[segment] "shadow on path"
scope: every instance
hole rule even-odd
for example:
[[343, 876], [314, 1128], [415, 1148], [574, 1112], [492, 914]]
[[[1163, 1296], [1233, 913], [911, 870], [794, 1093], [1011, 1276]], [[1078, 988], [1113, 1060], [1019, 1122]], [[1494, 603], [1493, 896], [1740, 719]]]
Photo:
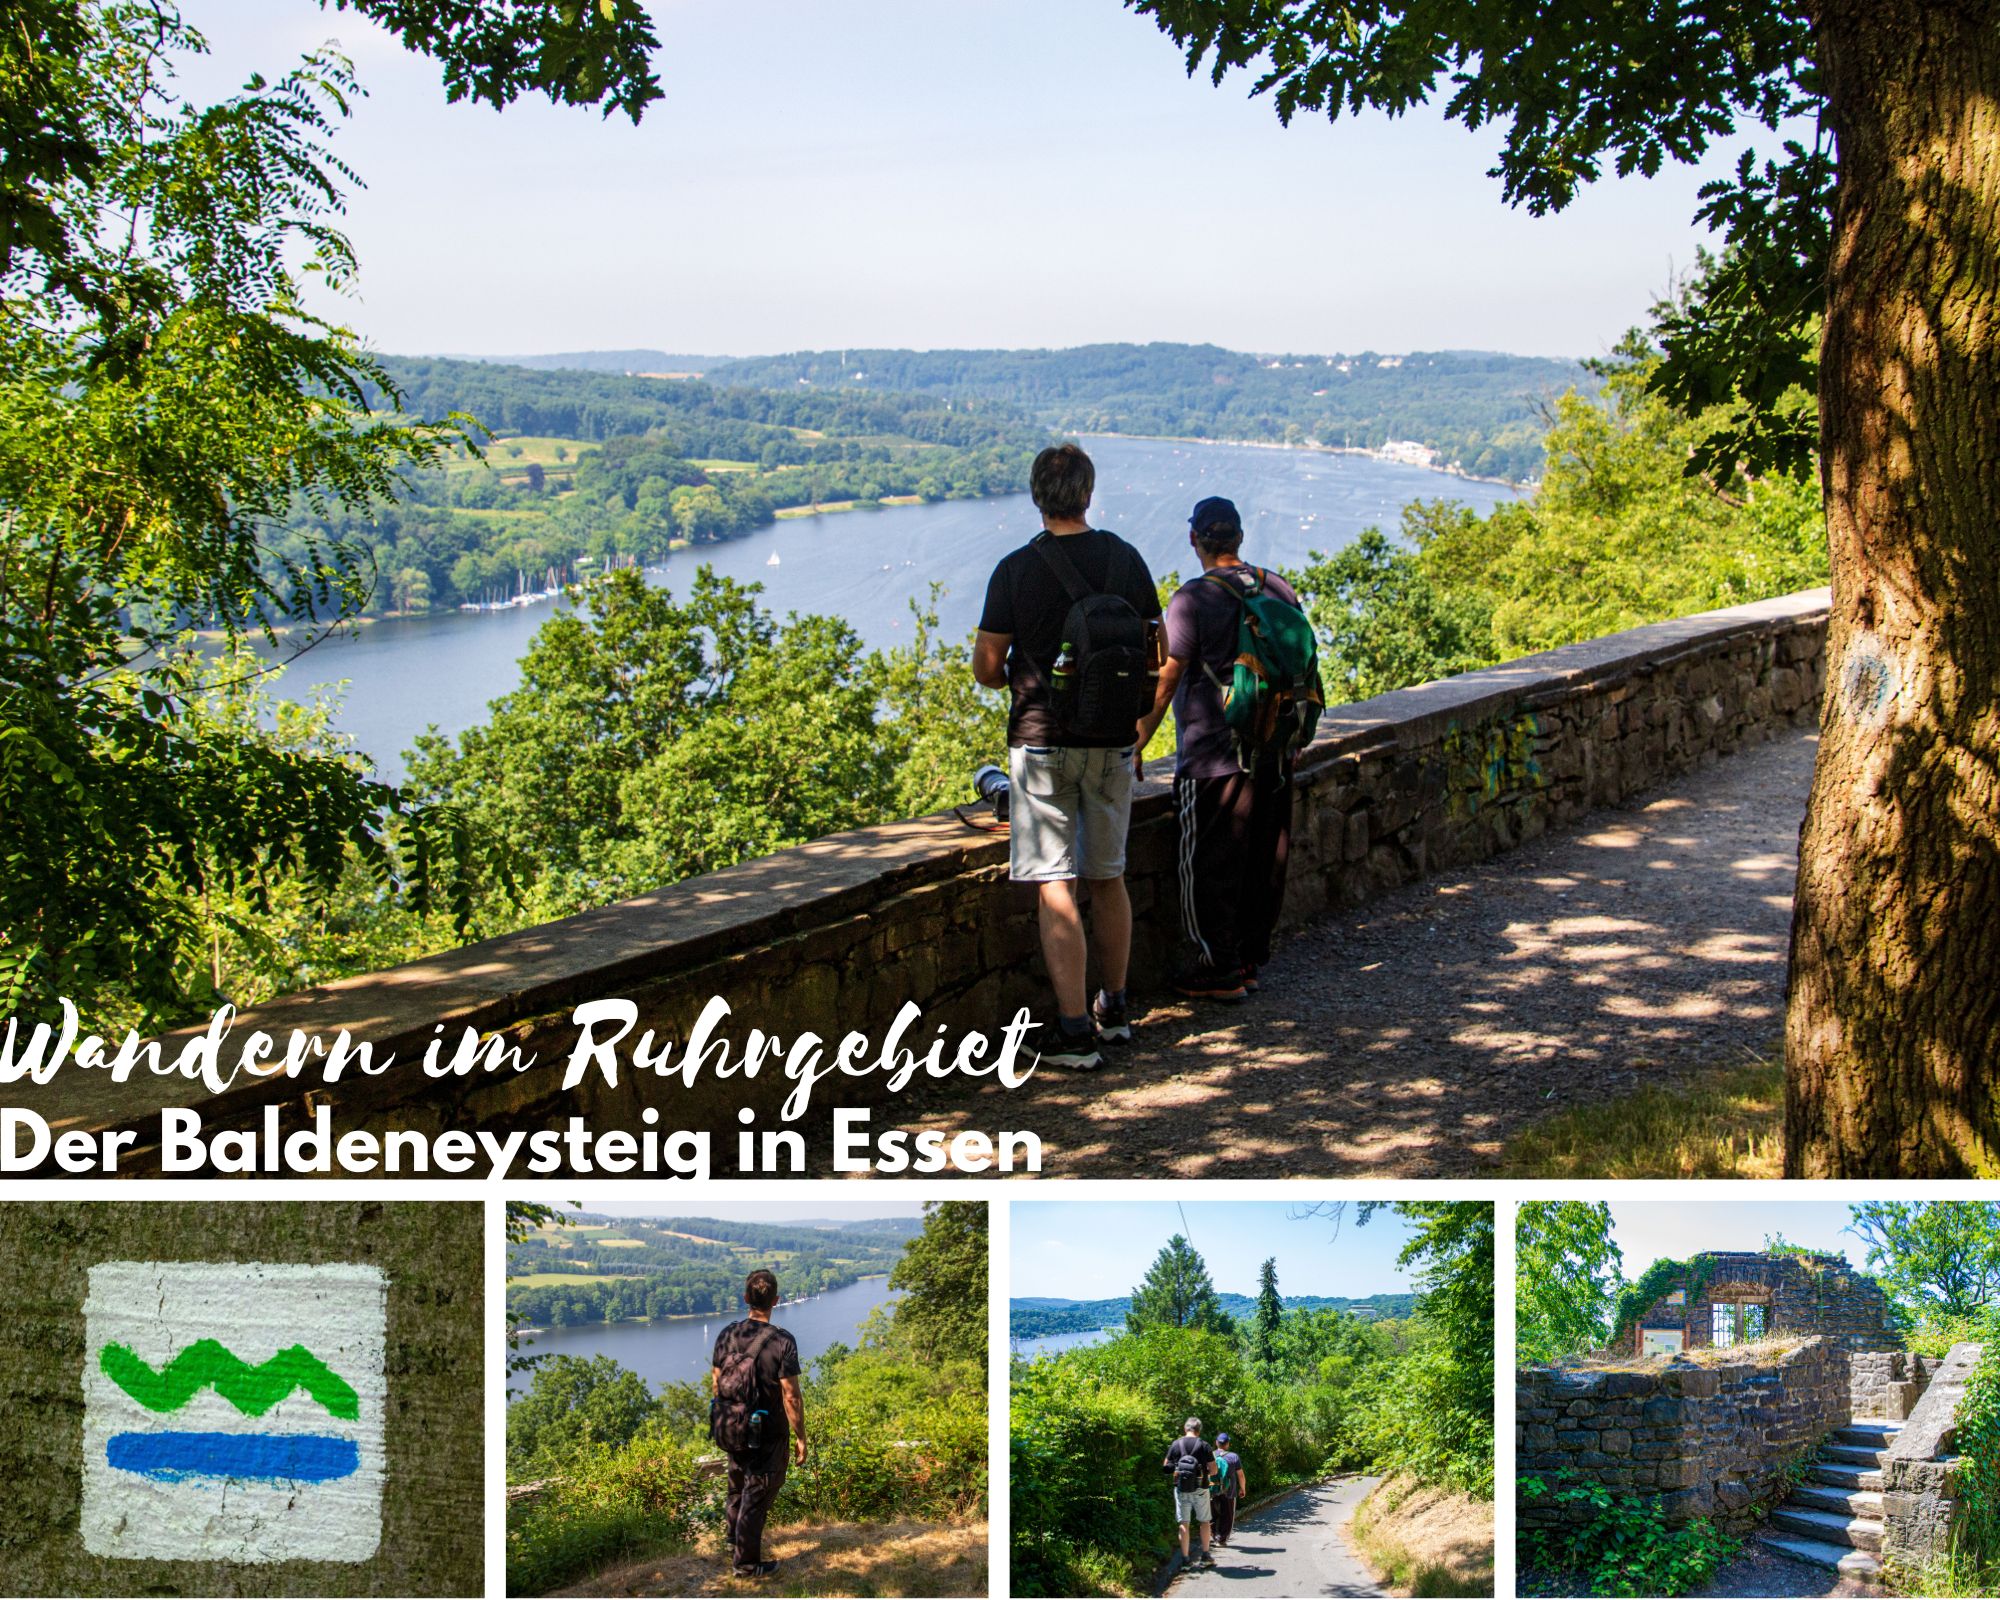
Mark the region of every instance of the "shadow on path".
[[907, 1126], [1034, 1129], [1044, 1140], [1044, 1173], [1075, 1176], [1465, 1176], [1493, 1164], [1508, 1139], [1542, 1116], [1651, 1083], [1664, 1084], [1765, 1053], [1780, 1033], [1797, 843], [1818, 739], [1790, 732], [1684, 777], [1629, 808], [1608, 810], [1477, 867], [1412, 883], [1359, 910], [1334, 913], [1284, 939], [1256, 996], [1240, 1007], [1163, 1004], [1140, 1016], [1140, 1039], [1094, 1074], [1041, 1070], [1019, 1090], [984, 1089], [905, 1106]]
[[1185, 1571], [1166, 1589], [1171, 1600], [1193, 1600], [1216, 1596], [1303, 1597], [1374, 1597], [1385, 1593], [1339, 1531], [1380, 1477], [1361, 1477], [1308, 1486], [1269, 1507], [1239, 1519], [1230, 1548], [1216, 1551], [1214, 1568]]

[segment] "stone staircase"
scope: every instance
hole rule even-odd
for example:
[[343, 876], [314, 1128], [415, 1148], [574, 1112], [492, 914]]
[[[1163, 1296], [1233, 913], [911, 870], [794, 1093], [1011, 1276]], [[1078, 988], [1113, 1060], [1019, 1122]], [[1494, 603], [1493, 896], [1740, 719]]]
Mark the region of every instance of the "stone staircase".
[[1900, 1422], [1857, 1419], [1832, 1434], [1808, 1476], [1787, 1501], [1773, 1510], [1758, 1539], [1779, 1555], [1860, 1578], [1874, 1578], [1881, 1572], [1879, 1557], [1883, 1541], [1881, 1461], [1903, 1427]]

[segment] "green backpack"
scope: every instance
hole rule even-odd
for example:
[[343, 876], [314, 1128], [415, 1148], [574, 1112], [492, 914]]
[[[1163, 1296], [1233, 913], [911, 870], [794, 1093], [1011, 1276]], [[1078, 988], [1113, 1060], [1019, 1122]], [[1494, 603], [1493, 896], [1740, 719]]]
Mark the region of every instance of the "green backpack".
[[1254, 579], [1248, 588], [1215, 571], [1203, 574], [1238, 602], [1239, 618], [1237, 649], [1231, 676], [1225, 681], [1204, 661], [1203, 668], [1222, 696], [1225, 721], [1234, 738], [1240, 766], [1247, 772], [1266, 751], [1289, 753], [1311, 742], [1324, 708], [1323, 688], [1318, 666], [1316, 637], [1304, 611], [1269, 591], [1263, 569], [1245, 568]]

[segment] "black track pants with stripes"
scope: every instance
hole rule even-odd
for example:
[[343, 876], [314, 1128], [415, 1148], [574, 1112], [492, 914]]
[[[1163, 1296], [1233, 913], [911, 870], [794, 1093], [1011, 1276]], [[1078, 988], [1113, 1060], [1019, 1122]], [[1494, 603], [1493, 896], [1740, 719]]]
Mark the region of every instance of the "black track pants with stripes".
[[1205, 778], [1176, 778], [1175, 795], [1179, 832], [1177, 859], [1183, 930], [1197, 966], [1227, 973], [1247, 964], [1261, 966], [1270, 958], [1272, 935], [1282, 902], [1287, 870], [1293, 799], [1290, 776], [1284, 765], [1274, 760], [1261, 764], [1256, 772]]

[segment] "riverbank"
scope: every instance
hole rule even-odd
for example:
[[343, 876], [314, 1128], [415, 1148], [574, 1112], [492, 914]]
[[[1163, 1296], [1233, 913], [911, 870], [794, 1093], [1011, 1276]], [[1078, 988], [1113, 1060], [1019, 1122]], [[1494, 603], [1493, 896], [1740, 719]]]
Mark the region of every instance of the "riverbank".
[[[617, 1328], [644, 1325], [702, 1322], [739, 1315], [740, 1304], [705, 1311], [607, 1320], [602, 1319], [557, 1325], [564, 1331], [586, 1332], [595, 1328]], [[773, 1309], [777, 1311], [804, 1306], [822, 1297], [874, 1281], [887, 1281], [888, 1273], [872, 1273], [851, 1278], [794, 1300], [780, 1300]], [[623, 1276], [642, 1278], [644, 1274], [553, 1274], [544, 1276], [575, 1276], [580, 1283], [613, 1280]], [[529, 1284], [511, 1277], [504, 1286], [509, 1293], [516, 1288], [544, 1288], [556, 1286], [548, 1283]], [[526, 1327], [516, 1330], [522, 1336], [547, 1333], [551, 1328]]]
[[[988, 576], [1001, 556], [1038, 532], [1041, 522], [1026, 494], [894, 506], [838, 524], [790, 517], [725, 540], [678, 551], [647, 570], [646, 581], [685, 599], [700, 565], [733, 582], [759, 585], [761, 606], [780, 620], [789, 612], [841, 617], [866, 650], [906, 647], [915, 635], [911, 607], [938, 613], [935, 638], [958, 641], [975, 629]], [[1191, 447], [1167, 442], [1104, 438], [1090, 445], [1098, 467], [1096, 519], [1134, 542], [1155, 574], [1191, 570], [1185, 522], [1195, 500], [1225, 494], [1243, 508], [1252, 558], [1263, 565], [1295, 568], [1343, 547], [1367, 527], [1394, 528], [1403, 505], [1441, 494], [1435, 473], [1403, 465], [1292, 447]], [[308, 651], [276, 685], [280, 696], [304, 702], [346, 680], [334, 722], [391, 782], [404, 775], [399, 756], [432, 724], [447, 738], [490, 719], [490, 702], [517, 686], [521, 659], [557, 608], [538, 606], [478, 614], [443, 611], [345, 632]], [[1510, 496], [1503, 487], [1467, 482], [1454, 494], [1482, 515]]]
[[1427, 471], [1469, 482], [1485, 484], [1517, 491], [1531, 487], [1536, 480], [1518, 480], [1474, 474], [1454, 464], [1442, 464], [1414, 460], [1404, 455], [1367, 447], [1335, 446], [1312, 440], [1291, 443], [1279, 441], [1117, 433], [1078, 434], [1078, 439], [1113, 439], [1189, 445], [1209, 445], [1233, 448], [1299, 452], [1340, 456], [1361, 457], [1388, 465]]

